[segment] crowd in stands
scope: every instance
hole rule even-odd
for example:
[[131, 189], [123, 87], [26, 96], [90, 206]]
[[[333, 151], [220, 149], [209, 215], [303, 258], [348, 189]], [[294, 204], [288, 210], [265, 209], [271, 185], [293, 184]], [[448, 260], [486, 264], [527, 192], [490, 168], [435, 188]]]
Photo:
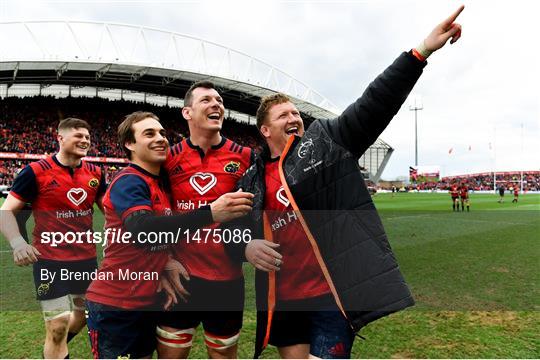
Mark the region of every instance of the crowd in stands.
[[[127, 101], [116, 101], [100, 98], [63, 98], [59, 99], [47, 96], [38, 96], [30, 98], [21, 98], [13, 97], [5, 98], [0, 101], [0, 152], [28, 154], [52, 154], [57, 151], [56, 128], [60, 119], [71, 117], [75, 117], [87, 120], [92, 127], [91, 138], [91, 147], [87, 156], [101, 157], [126, 158], [117, 141], [116, 130], [125, 115], [138, 110], [153, 112], [158, 116], [167, 132], [167, 136], [170, 143], [175, 144], [190, 135], [186, 120], [182, 116], [180, 109], [164, 106], [158, 106]], [[225, 118], [222, 133], [228, 138], [244, 146], [248, 146], [260, 151], [263, 141], [254, 126], [239, 122], [232, 118]], [[28, 161], [0, 159], [0, 185], [10, 185], [16, 170], [24, 166]], [[118, 168], [118, 164], [113, 166], [105, 166], [107, 177], [112, 177]]]
[[[183, 119], [180, 108], [163, 107], [126, 101], [115, 101], [99, 98], [67, 98], [57, 99], [53, 97], [34, 97], [30, 102], [27, 98], [3, 98], [0, 104], [0, 152], [8, 152], [38, 154], [51, 154], [57, 150], [56, 135], [56, 128], [60, 118], [75, 117], [88, 121], [92, 127], [92, 145], [88, 155], [103, 157], [124, 157], [123, 150], [117, 145], [116, 130], [118, 125], [126, 114], [140, 110], [153, 112], [158, 116], [167, 132], [167, 137], [171, 143], [177, 143], [189, 134], [187, 122]], [[260, 148], [262, 140], [253, 126], [237, 122], [233, 119], [227, 118], [224, 122], [223, 134], [242, 145]]]
[[8, 160], [0, 159], [0, 185], [11, 186], [14, 177], [18, 170], [24, 168], [29, 161], [18, 160], [14, 160], [10, 159]]
[[[127, 101], [116, 101], [100, 98], [65, 98], [59, 99], [52, 97], [38, 96], [30, 98], [5, 98], [0, 101], [0, 152], [34, 154], [52, 154], [57, 150], [56, 135], [56, 128], [59, 120], [68, 117], [76, 117], [88, 121], [92, 127], [91, 137], [92, 145], [87, 156], [125, 158], [124, 153], [117, 143], [116, 128], [126, 114], [140, 110], [153, 112], [158, 116], [167, 132], [167, 136], [171, 145], [190, 135], [186, 120], [182, 118], [181, 109], [164, 106], [158, 106]], [[449, 177], [445, 177], [438, 181], [419, 181], [407, 186], [412, 190], [448, 190], [453, 183], [466, 183], [471, 190], [493, 190], [493, 173], [486, 173]], [[239, 122], [228, 117], [224, 122], [222, 132], [224, 136], [244, 146], [252, 147], [257, 151], [261, 150], [263, 141], [255, 126]], [[25, 166], [30, 160], [0, 159], [0, 185], [10, 186], [17, 170]], [[503, 186], [507, 189], [520, 186], [521, 172], [516, 172], [497, 173], [496, 179], [497, 187]], [[540, 191], [540, 171], [523, 173], [523, 190], [528, 191]], [[103, 166], [108, 183], [124, 164], [108, 164]], [[370, 188], [382, 187], [366, 180]]]
[[[515, 187], [521, 188], [521, 171], [515, 171], [513, 172], [498, 172], [495, 177], [496, 185], [494, 188], [494, 179], [493, 172], [455, 176], [444, 177], [439, 181], [420, 181], [415, 184], [410, 184], [411, 188], [419, 190], [448, 190], [454, 184], [467, 184], [470, 190], [477, 191], [489, 191], [503, 187], [508, 190]], [[523, 173], [523, 191], [540, 191], [540, 171], [527, 171]]]
[[[366, 178], [366, 184], [369, 188], [391, 190], [393, 185], [398, 189], [403, 188], [410, 191], [415, 190], [447, 190], [454, 184], [467, 184], [470, 190], [475, 191], [489, 191], [494, 190], [493, 183], [493, 173], [483, 173], [450, 177], [445, 177], [437, 182], [433, 181], [412, 183], [408, 185], [394, 182], [383, 182], [376, 184]], [[31, 160], [9, 159], [0, 159], [0, 185], [5, 185], [10, 186], [17, 170], [24, 168]], [[503, 185], [507, 191], [515, 187], [521, 188], [520, 180], [521, 178], [521, 172], [514, 172], [496, 173], [497, 189]], [[523, 191], [540, 191], [540, 171], [523, 172]], [[99, 164], [105, 170], [106, 182], [109, 184], [116, 174], [126, 164], [120, 163], [118, 164]], [[249, 141], [255, 141], [247, 139], [244, 145], [249, 146]]]

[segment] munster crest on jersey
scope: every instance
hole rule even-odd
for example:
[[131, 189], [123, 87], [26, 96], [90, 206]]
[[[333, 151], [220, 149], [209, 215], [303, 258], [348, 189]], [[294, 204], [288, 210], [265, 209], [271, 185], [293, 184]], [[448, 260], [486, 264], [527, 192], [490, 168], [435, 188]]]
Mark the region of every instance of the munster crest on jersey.
[[225, 165], [224, 170], [225, 171], [229, 173], [235, 173], [239, 171], [240, 169], [240, 162], [231, 161]]
[[93, 178], [89, 181], [88, 185], [92, 188], [96, 188], [99, 184], [99, 180], [97, 178]]

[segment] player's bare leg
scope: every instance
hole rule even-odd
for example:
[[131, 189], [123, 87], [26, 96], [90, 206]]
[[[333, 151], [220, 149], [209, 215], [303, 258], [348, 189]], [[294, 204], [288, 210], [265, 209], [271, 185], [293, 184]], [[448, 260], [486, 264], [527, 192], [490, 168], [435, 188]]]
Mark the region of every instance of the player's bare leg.
[[187, 359], [189, 355], [191, 348], [192, 347], [184, 348], [174, 348], [158, 343], [157, 348], [157, 354], [158, 358], [163, 359]]
[[213, 334], [205, 330], [204, 333], [205, 341], [207, 348], [208, 357], [212, 359], [234, 359], [238, 357], [237, 353], [238, 347], [239, 332], [230, 336], [225, 336]]
[[84, 295], [71, 295], [72, 299], [73, 310], [70, 317], [69, 321], [68, 330], [67, 343], [81, 331], [86, 324], [85, 309], [85, 299]]
[[46, 334], [43, 354], [45, 359], [63, 359], [68, 355], [67, 338], [69, 319], [70, 321], [70, 314], [68, 314], [49, 320], [45, 320]]
[[81, 310], [73, 310], [69, 319], [68, 332], [68, 337], [67, 341], [69, 344], [69, 342], [73, 337], [79, 333], [86, 324], [85, 312]]
[[297, 344], [289, 346], [282, 347], [278, 347], [278, 351], [281, 358], [286, 359], [306, 359], [310, 356], [309, 354], [310, 344]]
[[207, 346], [207, 351], [209, 358], [214, 359], [235, 359], [239, 357], [237, 355], [238, 345], [236, 344], [226, 349], [215, 349], [208, 347]]

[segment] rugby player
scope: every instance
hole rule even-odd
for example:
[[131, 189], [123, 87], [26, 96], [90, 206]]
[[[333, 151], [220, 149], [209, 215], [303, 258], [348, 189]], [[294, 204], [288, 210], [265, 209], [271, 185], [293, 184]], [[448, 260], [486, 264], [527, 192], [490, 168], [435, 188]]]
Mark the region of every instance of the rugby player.
[[215, 201], [194, 211], [180, 215], [172, 215], [171, 205], [160, 172], [167, 155], [169, 148], [164, 129], [155, 115], [147, 112], [136, 112], [127, 116], [118, 128], [119, 141], [131, 163], [115, 177], [104, 197], [105, 224], [108, 234], [129, 233], [132, 240], [125, 243], [108, 239], [104, 258], [96, 277], [88, 289], [87, 296], [89, 334], [93, 353], [96, 358], [115, 358], [119, 357], [150, 358], [155, 348], [156, 314], [150, 311], [158, 309], [156, 293], [160, 284], [159, 275], [169, 266], [175, 266], [174, 261], [170, 261], [168, 252], [171, 242], [145, 242], [145, 236], [158, 232], [194, 231], [215, 221], [227, 221], [243, 214], [250, 210], [249, 202], [244, 201], [241, 193], [223, 195]]
[[[244, 282], [241, 264], [230, 259], [225, 252], [223, 244], [218, 237], [226, 238], [226, 230], [220, 236], [221, 228], [218, 221], [205, 228], [212, 235], [207, 239], [203, 233], [193, 235], [178, 247], [173, 248], [176, 259], [186, 267], [189, 281], [185, 281], [185, 288], [191, 295], [187, 302], [180, 302], [174, 306], [171, 312], [164, 313], [157, 328], [158, 354], [160, 358], [186, 358], [189, 354], [195, 329], [202, 323], [207, 350], [209, 358], [237, 358], [237, 344], [242, 323], [244, 298]], [[225, 112], [223, 100], [213, 83], [206, 81], [194, 83], [186, 92], [182, 114], [188, 123], [190, 136], [172, 147], [164, 167], [170, 179], [174, 212], [182, 213], [190, 212], [211, 203], [223, 194], [234, 190], [235, 185], [253, 161], [254, 153], [252, 149], [240, 145], [221, 135]], [[238, 199], [251, 204], [252, 194], [238, 193]], [[228, 234], [233, 236], [234, 228]], [[177, 287], [184, 287], [179, 282]]]
[[[16, 178], [7, 199], [2, 206], [1, 231], [8, 240], [12, 248], [15, 263], [20, 266], [32, 264], [37, 297], [40, 302], [45, 322], [46, 333], [43, 354], [45, 358], [63, 358], [69, 355], [67, 344], [85, 325], [84, 306], [85, 293], [90, 281], [62, 280], [61, 271], [94, 271], [97, 265], [95, 244], [90, 241], [79, 243], [61, 242], [54, 247], [45, 237], [46, 233], [71, 234], [82, 234], [92, 229], [92, 220], [95, 202], [101, 207], [101, 199], [105, 191], [104, 173], [99, 167], [83, 160], [90, 147], [90, 126], [86, 121], [74, 118], [67, 118], [59, 122], [57, 139], [59, 144], [59, 152], [26, 166]], [[20, 233], [15, 216], [27, 203], [31, 204], [35, 222], [32, 244], [28, 244]]]
[[[451, 38], [451, 44], [460, 38], [461, 26], [454, 22], [463, 6], [437, 26], [418, 48], [403, 53], [380, 75], [369, 86], [362, 96], [335, 119], [316, 120], [305, 130], [300, 112], [285, 94], [276, 94], [263, 98], [257, 112], [257, 125], [268, 145], [237, 186], [254, 194], [252, 218], [255, 239], [242, 249], [242, 243], [227, 247], [231, 256], [244, 257], [257, 268], [257, 303], [258, 309], [255, 357], [259, 356], [267, 343], [276, 346], [282, 358], [350, 358], [355, 333], [370, 322], [414, 304], [412, 296], [402, 276], [385, 234], [382, 224], [367, 190], [358, 165], [358, 159], [378, 137], [398, 111], [421, 74], [430, 53], [442, 47]], [[279, 255], [273, 243], [279, 243]]]
[[449, 193], [451, 197], [452, 203], [452, 207], [454, 212], [457, 211], [459, 212], [459, 188], [457, 184], [455, 183], [453, 183], [450, 187]]
[[461, 211], [464, 212], [464, 205], [466, 205], [468, 213], [470, 210], [469, 190], [466, 183], [462, 183], [460, 189], [459, 188], [459, 193], [461, 205]]
[[502, 184], [501, 184], [498, 190], [500, 198], [499, 197], [498, 203], [503, 203], [504, 201], [505, 190], [505, 186]]

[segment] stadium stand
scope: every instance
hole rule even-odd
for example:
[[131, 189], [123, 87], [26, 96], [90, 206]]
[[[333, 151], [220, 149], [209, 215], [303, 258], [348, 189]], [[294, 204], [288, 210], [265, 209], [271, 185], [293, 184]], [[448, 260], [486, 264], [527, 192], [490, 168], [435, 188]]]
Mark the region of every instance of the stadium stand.
[[[14, 158], [12, 156], [23, 157], [29, 155], [47, 155], [55, 152], [57, 148], [56, 137], [56, 129], [59, 119], [70, 117], [77, 117], [88, 121], [92, 127], [92, 146], [87, 156], [93, 157], [112, 158], [124, 158], [124, 153], [117, 143], [116, 134], [117, 125], [122, 121], [124, 115], [139, 110], [151, 111], [158, 115], [167, 131], [167, 137], [171, 143], [176, 143], [189, 135], [189, 130], [179, 108], [138, 103], [126, 101], [113, 101], [101, 98], [60, 98], [40, 96], [29, 98], [22, 98], [16, 97], [4, 98], [0, 103], [0, 153], [8, 156], [0, 156], [0, 185], [10, 186], [16, 171], [35, 159], [30, 160]], [[226, 118], [222, 132], [225, 136], [242, 145], [261, 150], [262, 141], [255, 127], [247, 124], [238, 122], [232, 118]], [[112, 178], [119, 168], [126, 165], [122, 163], [104, 164], [108, 183]]]
[[[100, 98], [57, 98], [50, 96], [35, 96], [33, 97], [10, 97], [2, 99], [0, 105], [0, 186], [11, 186], [14, 173], [36, 159], [13, 158], [13, 155], [24, 157], [28, 155], [47, 155], [55, 152], [57, 148], [56, 139], [56, 127], [59, 120], [68, 117], [76, 117], [87, 120], [92, 126], [92, 146], [88, 155], [92, 157], [124, 159], [124, 155], [116, 140], [116, 129], [124, 115], [139, 110], [151, 111], [158, 115], [167, 131], [168, 140], [172, 143], [177, 143], [190, 134], [188, 128], [179, 108], [126, 101], [117, 101]], [[419, 190], [447, 190], [453, 182], [466, 183], [475, 191], [489, 191], [494, 189], [492, 172], [445, 177], [437, 182], [420, 182], [408, 188]], [[260, 151], [262, 144], [262, 139], [253, 125], [239, 122], [232, 118], [227, 118], [224, 123], [222, 133], [227, 137], [244, 146], [248, 146]], [[497, 187], [503, 185], [508, 189], [520, 183], [521, 171], [496, 173]], [[540, 171], [525, 171], [523, 175], [523, 191], [540, 191]], [[125, 163], [103, 163], [108, 183]], [[365, 176], [369, 187], [376, 188], [376, 184], [369, 180]], [[389, 191], [391, 186], [387, 189], [383, 186], [378, 187]], [[10, 154], [10, 156], [1, 156], [1, 154]], [[367, 172], [367, 168], [362, 168], [363, 172]]]
[[[39, 154], [49, 154], [56, 151], [56, 129], [59, 119], [70, 117], [77, 117], [88, 121], [92, 127], [92, 147], [87, 156], [123, 157], [124, 155], [116, 140], [116, 127], [122, 120], [123, 116], [137, 110], [153, 111], [161, 120], [164, 126], [168, 131], [167, 135], [170, 143], [176, 143], [189, 134], [186, 121], [182, 117], [180, 109], [165, 106], [161, 107], [152, 105], [125, 101], [113, 101], [101, 98], [60, 98], [38, 96], [30, 99], [14, 97], [6, 98], [1, 101], [0, 114], [0, 132], [2, 136], [0, 140], [0, 152], [9, 152]], [[242, 145], [256, 147], [260, 147], [261, 141], [255, 128], [228, 117], [224, 123], [223, 134]], [[230, 126], [230, 122], [234, 122], [234, 126]]]
[[[467, 183], [471, 190], [478, 191], [490, 191], [494, 190], [494, 176], [493, 172], [485, 172], [483, 173], [467, 174], [463, 175], [443, 177], [439, 182], [419, 182], [415, 185], [417, 190], [448, 190], [453, 183]], [[503, 185], [507, 190], [516, 186], [521, 187], [521, 176], [523, 172], [523, 191], [540, 191], [540, 171], [511, 171], [509, 172], [495, 172], [496, 189]]]

